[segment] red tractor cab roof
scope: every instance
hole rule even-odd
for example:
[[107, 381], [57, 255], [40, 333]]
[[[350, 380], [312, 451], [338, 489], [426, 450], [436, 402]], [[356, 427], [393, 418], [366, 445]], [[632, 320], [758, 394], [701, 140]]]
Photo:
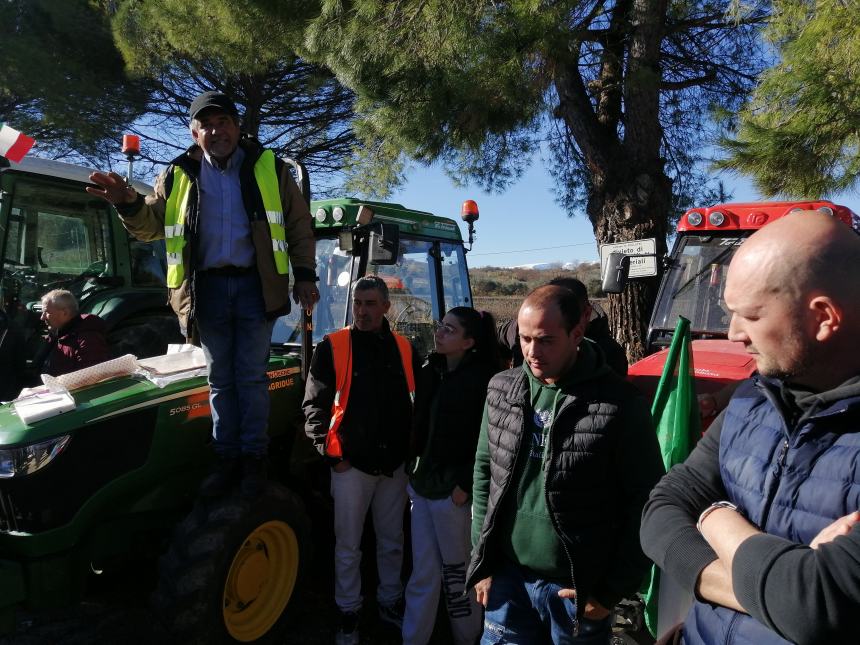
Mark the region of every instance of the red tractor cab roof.
[[781, 202], [757, 202], [715, 205], [710, 207], [689, 209], [680, 219], [677, 226], [678, 232], [686, 232], [707, 231], [711, 232], [758, 229], [775, 220], [785, 216], [794, 211], [818, 210], [838, 218], [851, 227], [853, 213], [849, 208], [835, 204], [826, 200], [800, 200]]

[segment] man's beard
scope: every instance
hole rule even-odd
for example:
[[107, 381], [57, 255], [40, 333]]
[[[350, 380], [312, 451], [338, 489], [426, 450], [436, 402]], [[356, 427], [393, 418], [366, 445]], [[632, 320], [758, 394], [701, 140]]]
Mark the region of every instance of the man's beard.
[[775, 360], [771, 365], [766, 365], [759, 369], [760, 373], [765, 376], [778, 379], [787, 382], [792, 382], [807, 376], [814, 364], [814, 346], [804, 338], [799, 328], [794, 327], [789, 330], [789, 334], [785, 340], [785, 354], [793, 356], [788, 364], [777, 364]]

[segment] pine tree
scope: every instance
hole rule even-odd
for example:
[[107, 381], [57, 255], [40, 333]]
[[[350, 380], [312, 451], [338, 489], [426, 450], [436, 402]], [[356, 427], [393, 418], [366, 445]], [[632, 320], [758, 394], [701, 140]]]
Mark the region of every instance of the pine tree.
[[778, 63], [765, 72], [749, 103], [743, 109], [735, 138], [723, 142], [730, 156], [720, 165], [751, 175], [759, 189], [767, 195], [782, 194], [799, 198], [818, 198], [830, 193], [856, 188], [860, 176], [860, 19], [860, 5], [854, 0], [776, 0], [773, 20], [766, 34], [777, 50]]
[[[531, 0], [443, 2], [439, 0], [322, 0], [320, 15], [313, 20], [305, 38], [308, 54], [332, 69], [340, 80], [357, 92], [360, 118], [355, 127], [374, 157], [384, 162], [405, 156], [424, 162], [443, 161], [452, 176], [480, 181], [488, 188], [499, 189], [517, 177], [532, 154], [543, 145], [548, 148], [566, 204], [572, 210], [583, 202], [599, 244], [655, 237], [658, 255], [665, 252], [669, 216], [693, 194], [701, 195], [704, 182], [696, 170], [703, 146], [708, 142], [710, 109], [736, 110], [764, 65], [757, 32], [768, 15], [764, 5], [730, 17], [730, 0]], [[610, 318], [618, 338], [634, 359], [645, 353], [643, 341], [659, 278], [634, 281], [623, 294], [610, 298]]]
[[242, 129], [282, 156], [289, 156], [304, 162], [311, 175], [314, 195], [327, 194], [342, 182], [341, 172], [354, 161], [356, 141], [352, 126], [354, 96], [329, 71], [300, 58], [294, 53], [301, 34], [293, 24], [301, 16], [294, 11], [285, 16], [263, 16], [248, 2], [225, 2], [189, 3], [182, 0], [151, 0], [121, 3], [113, 21], [118, 44], [134, 73], [149, 79], [153, 87], [146, 114], [134, 128], [143, 137], [144, 158], [160, 163], [172, 157], [188, 146], [188, 105], [197, 94], [209, 90], [220, 90], [234, 98], [243, 116]]
[[0, 65], [0, 121], [6, 121], [37, 140], [35, 152], [56, 157], [77, 156], [104, 158], [120, 136], [125, 124], [140, 114], [145, 103], [146, 84], [129, 79], [125, 74], [123, 59], [114, 45], [108, 15], [99, 4], [85, 0], [8, 0], [0, 4], [0, 39], [3, 61]]

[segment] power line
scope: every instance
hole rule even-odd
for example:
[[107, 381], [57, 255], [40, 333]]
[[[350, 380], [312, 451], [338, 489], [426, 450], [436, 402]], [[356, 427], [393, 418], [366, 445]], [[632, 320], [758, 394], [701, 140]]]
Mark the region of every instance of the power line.
[[585, 243], [580, 243], [564, 245], [527, 249], [520, 249], [503, 251], [475, 253], [473, 252], [469, 255], [473, 256], [496, 255], [500, 254], [521, 253], [527, 252], [549, 250], [582, 246], [591, 246], [593, 242], [589, 242]]

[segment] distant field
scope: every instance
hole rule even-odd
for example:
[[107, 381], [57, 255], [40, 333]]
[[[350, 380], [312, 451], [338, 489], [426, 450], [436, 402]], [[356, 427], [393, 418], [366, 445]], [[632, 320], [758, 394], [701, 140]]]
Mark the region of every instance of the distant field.
[[[521, 296], [480, 296], [476, 295], [474, 298], [474, 307], [479, 310], [486, 311], [492, 314], [497, 323], [504, 322], [516, 317], [519, 307], [525, 297]], [[591, 302], [598, 303], [605, 308], [607, 304], [607, 298], [591, 298]]]
[[506, 321], [514, 318], [523, 299], [523, 296], [474, 296], [474, 307], [479, 310], [486, 311], [492, 314], [497, 323]]

